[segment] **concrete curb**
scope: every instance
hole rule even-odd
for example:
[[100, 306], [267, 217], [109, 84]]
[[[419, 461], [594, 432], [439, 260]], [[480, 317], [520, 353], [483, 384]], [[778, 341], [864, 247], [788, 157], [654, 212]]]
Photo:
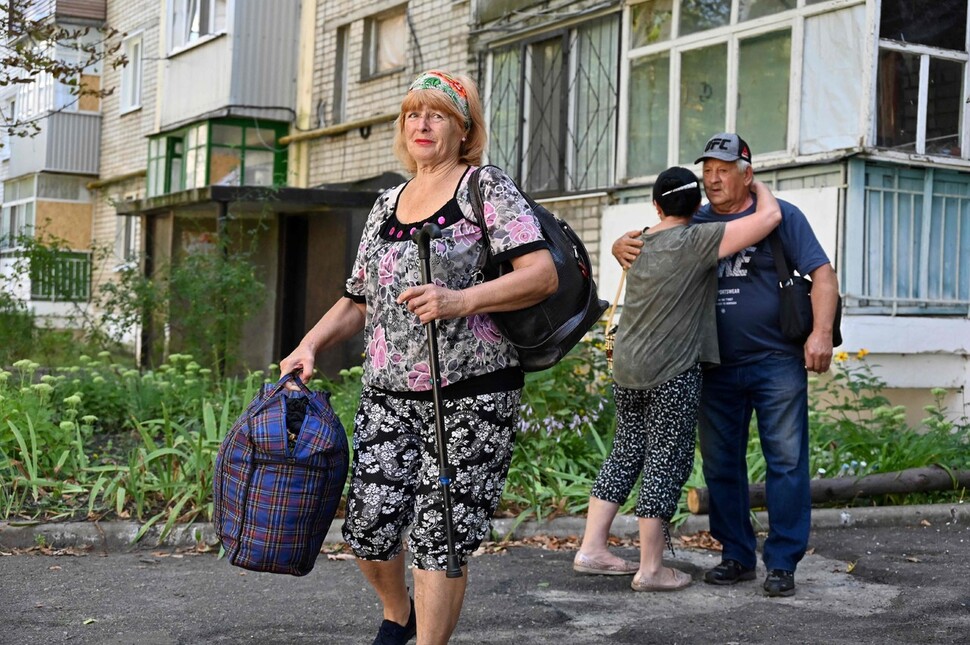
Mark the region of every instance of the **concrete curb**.
[[[157, 525], [150, 528], [138, 542], [133, 541], [143, 525], [135, 522], [112, 521], [108, 522], [75, 522], [53, 523], [27, 522], [0, 522], [0, 550], [21, 549], [44, 545], [54, 548], [89, 547], [105, 553], [152, 549], [162, 547], [186, 548], [202, 544], [213, 547], [220, 543], [211, 523], [194, 523], [190, 525], [176, 525], [164, 540], [159, 540], [162, 527]], [[914, 525], [924, 521], [934, 524], [953, 522], [970, 523], [970, 503], [834, 509], [814, 509], [812, 513], [812, 529], [864, 526]], [[584, 532], [585, 517], [561, 517], [542, 522], [530, 521], [518, 522], [514, 519], [497, 519], [493, 521], [493, 539], [519, 539], [541, 535], [557, 537], [580, 536]], [[611, 533], [622, 538], [636, 538], [638, 533], [637, 518], [628, 514], [615, 518]], [[690, 534], [709, 529], [708, 515], [691, 515], [677, 529], [675, 534]], [[342, 543], [339, 519], [329, 528], [326, 543]], [[767, 513], [759, 512], [754, 517], [761, 528], [768, 528]]]

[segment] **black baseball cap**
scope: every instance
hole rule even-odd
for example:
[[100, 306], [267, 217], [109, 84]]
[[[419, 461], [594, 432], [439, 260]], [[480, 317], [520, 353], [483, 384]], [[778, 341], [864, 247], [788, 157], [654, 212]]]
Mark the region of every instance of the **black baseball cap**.
[[697, 177], [691, 170], [681, 167], [670, 167], [659, 174], [653, 188], [653, 200], [659, 205], [666, 215], [679, 217], [692, 216], [701, 202], [700, 183]]
[[734, 161], [741, 159], [749, 163], [752, 161], [750, 149], [748, 145], [740, 136], [735, 133], [720, 133], [710, 138], [705, 146], [704, 153], [696, 159], [694, 163], [699, 163], [706, 159], [711, 158], [726, 161]]

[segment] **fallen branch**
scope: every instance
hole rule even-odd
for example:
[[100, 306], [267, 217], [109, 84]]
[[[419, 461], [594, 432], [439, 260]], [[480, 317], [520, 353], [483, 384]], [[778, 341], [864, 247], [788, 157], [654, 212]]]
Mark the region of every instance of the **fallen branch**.
[[[970, 471], [950, 471], [938, 466], [930, 466], [894, 472], [872, 474], [861, 477], [843, 477], [811, 480], [811, 502], [815, 504], [886, 494], [891, 494], [949, 490], [964, 488], [970, 488]], [[693, 488], [688, 490], [688, 509], [695, 514], [705, 514], [709, 512], [709, 493], [707, 488]], [[749, 486], [750, 507], [753, 509], [766, 507], [765, 483], [754, 483]]]

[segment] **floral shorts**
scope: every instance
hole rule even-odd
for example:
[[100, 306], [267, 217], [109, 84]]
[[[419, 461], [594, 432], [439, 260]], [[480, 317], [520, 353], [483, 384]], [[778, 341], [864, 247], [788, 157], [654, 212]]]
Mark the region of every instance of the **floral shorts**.
[[[409, 526], [408, 546], [415, 567], [426, 570], [446, 570], [447, 546], [435, 434], [433, 402], [399, 397], [364, 386], [354, 424], [353, 459], [343, 536], [358, 558], [385, 562], [397, 556], [403, 547], [403, 538]], [[455, 478], [450, 485], [455, 550], [462, 566], [489, 533], [491, 519], [501, 497], [514, 446], [514, 431], [519, 419], [520, 389], [443, 401], [448, 463], [455, 469]]]

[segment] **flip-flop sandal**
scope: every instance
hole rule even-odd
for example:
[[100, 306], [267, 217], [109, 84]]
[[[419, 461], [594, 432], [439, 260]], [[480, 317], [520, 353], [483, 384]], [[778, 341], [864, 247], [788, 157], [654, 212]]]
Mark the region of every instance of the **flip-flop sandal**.
[[674, 591], [685, 588], [691, 584], [692, 580], [690, 575], [677, 569], [671, 569], [674, 573], [675, 582], [667, 584], [646, 583], [634, 578], [631, 582], [631, 587], [634, 591], [643, 592], [659, 592]]
[[609, 564], [597, 561], [578, 552], [573, 563], [573, 570], [578, 573], [593, 575], [612, 575], [616, 576], [625, 575], [634, 575], [639, 569], [639, 563], [622, 560], [620, 564]]

